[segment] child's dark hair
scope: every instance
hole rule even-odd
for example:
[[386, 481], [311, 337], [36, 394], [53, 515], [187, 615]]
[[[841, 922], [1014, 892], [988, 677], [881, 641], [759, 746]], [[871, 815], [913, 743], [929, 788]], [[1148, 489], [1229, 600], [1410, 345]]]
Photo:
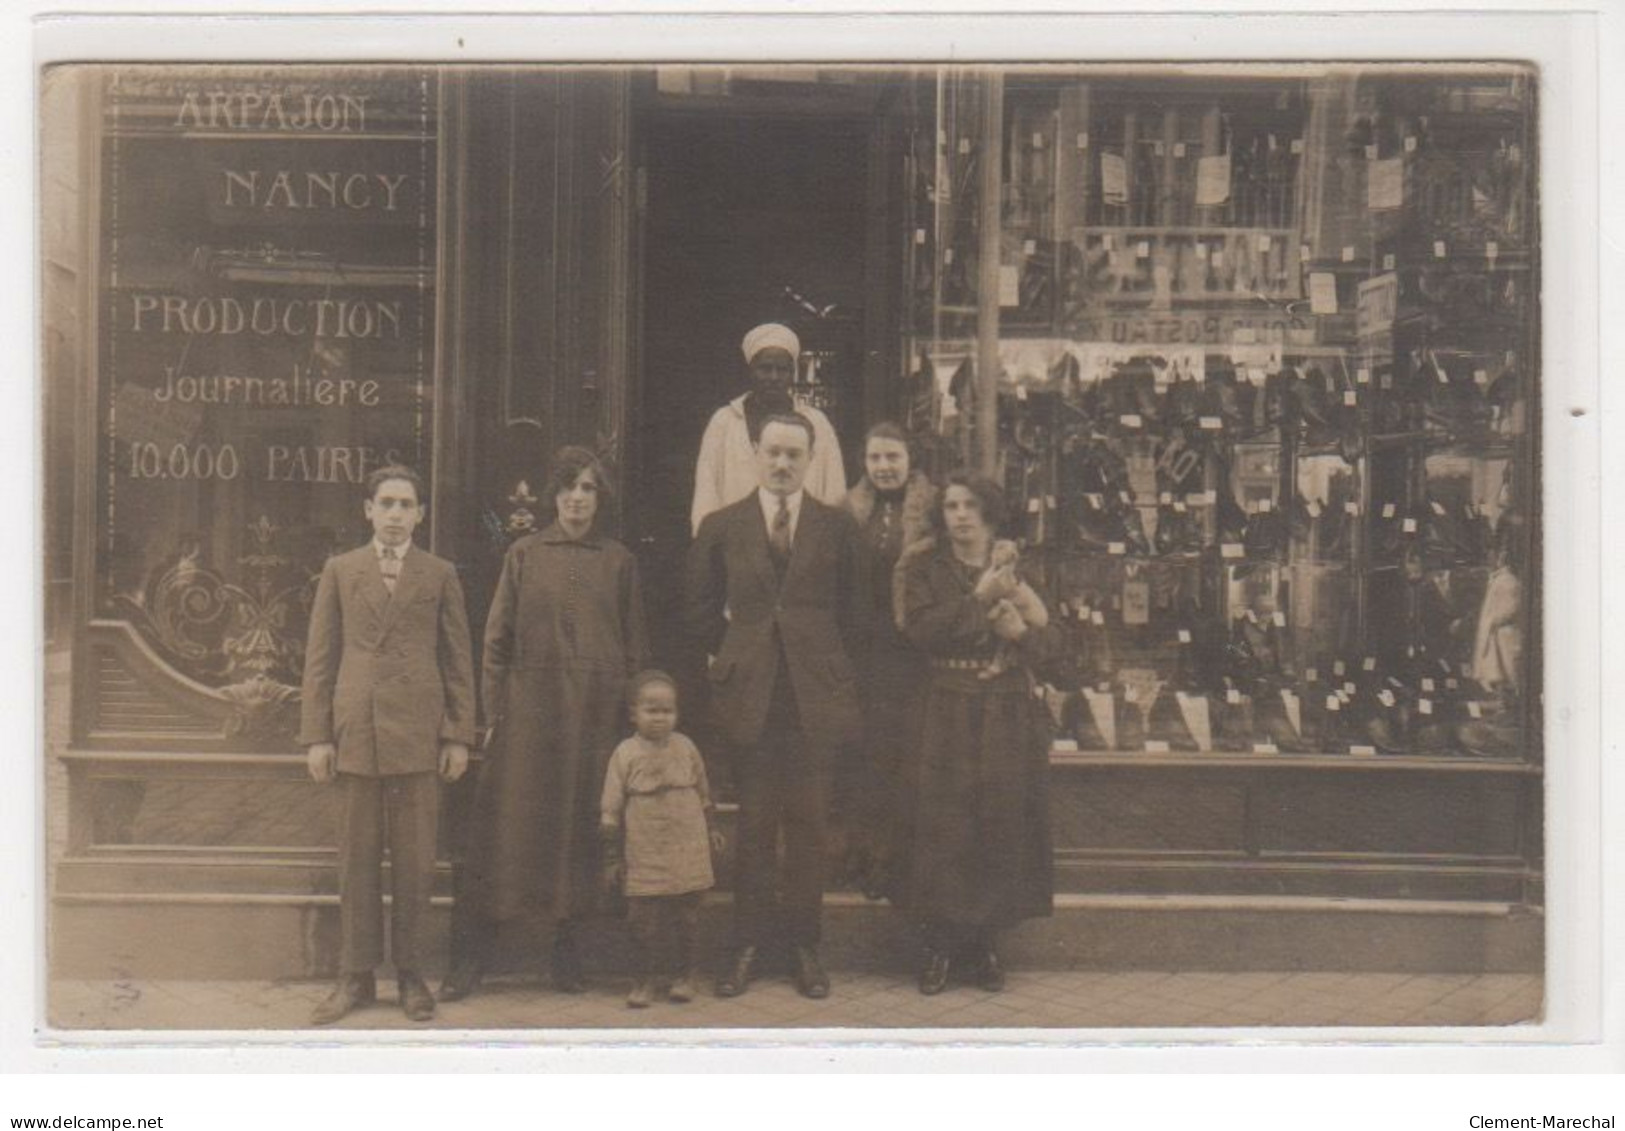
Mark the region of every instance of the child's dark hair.
[[628, 707], [635, 707], [642, 690], [649, 685], [663, 684], [670, 687], [675, 695], [679, 691], [676, 681], [670, 674], [658, 669], [645, 669], [632, 676], [628, 684], [627, 703]]

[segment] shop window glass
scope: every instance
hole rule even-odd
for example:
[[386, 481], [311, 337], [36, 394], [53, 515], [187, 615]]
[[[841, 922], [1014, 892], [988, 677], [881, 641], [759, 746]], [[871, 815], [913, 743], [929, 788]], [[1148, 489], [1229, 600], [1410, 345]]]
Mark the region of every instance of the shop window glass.
[[[972, 463], [987, 310], [997, 309], [997, 474], [1010, 496], [1031, 571], [1041, 574], [1069, 632], [1069, 657], [1046, 691], [1063, 743], [1079, 750], [1536, 759], [1539, 731], [1531, 700], [1537, 606], [1536, 318], [1532, 75], [1514, 66], [1448, 70], [1300, 70], [1262, 78], [1175, 72], [979, 72], [943, 81], [918, 101], [910, 160], [910, 423], [939, 464]], [[998, 293], [975, 290], [978, 225], [998, 221]], [[999, 161], [999, 200], [980, 199], [973, 164]], [[977, 149], [987, 108], [1003, 113], [998, 146]]]
[[[103, 183], [95, 564], [95, 615], [129, 623], [164, 671], [229, 699], [235, 712], [228, 730], [252, 731], [291, 699], [300, 678], [308, 608], [324, 557], [369, 536], [360, 502], [367, 473], [388, 462], [407, 461], [427, 476], [433, 429], [435, 165], [434, 79], [421, 71], [208, 69], [150, 71], [134, 66], [108, 72], [101, 163]], [[98, 689], [104, 707], [119, 706], [126, 728], [139, 733], [151, 686], [146, 676]]]

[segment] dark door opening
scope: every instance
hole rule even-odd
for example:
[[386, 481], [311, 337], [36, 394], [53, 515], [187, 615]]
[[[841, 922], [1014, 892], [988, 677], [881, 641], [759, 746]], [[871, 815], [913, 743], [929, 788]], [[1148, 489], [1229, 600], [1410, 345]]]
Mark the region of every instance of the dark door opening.
[[[676, 113], [653, 116], [644, 125], [647, 195], [643, 263], [643, 344], [640, 388], [634, 396], [637, 435], [630, 438], [635, 480], [627, 485], [626, 533], [639, 554], [656, 659], [675, 667], [689, 692], [698, 659], [684, 641], [679, 621], [682, 569], [689, 538], [694, 465], [703, 431], [713, 411], [748, 388], [740, 341], [749, 328], [769, 319], [793, 326], [805, 351], [819, 355], [818, 376], [851, 473], [863, 422], [867, 124], [860, 118], [783, 118]], [[690, 692], [687, 725], [695, 722], [696, 697]]]

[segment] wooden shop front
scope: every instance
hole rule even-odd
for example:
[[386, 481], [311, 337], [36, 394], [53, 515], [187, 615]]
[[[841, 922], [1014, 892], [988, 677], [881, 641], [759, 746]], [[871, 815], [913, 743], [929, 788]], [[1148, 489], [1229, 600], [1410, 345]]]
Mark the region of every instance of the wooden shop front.
[[[404, 458], [432, 482], [426, 545], [457, 563], [478, 626], [508, 542], [547, 518], [546, 457], [563, 442], [591, 445], [620, 469], [619, 533], [641, 558], [657, 656], [691, 680], [698, 664], [674, 616], [694, 460], [708, 413], [743, 389], [739, 336], [769, 318], [795, 325], [805, 346], [800, 385], [834, 420], [853, 476], [868, 422], [902, 420], [930, 469], [972, 464], [1000, 476], [1017, 506], [1025, 559], [1068, 629], [1068, 658], [1040, 686], [1058, 727], [1051, 765], [1060, 913], [1045, 936], [1066, 959], [1107, 919], [1127, 933], [1097, 959], [1174, 964], [1380, 965], [1383, 937], [1408, 939], [1402, 967], [1537, 969], [1542, 959], [1538, 253], [1534, 76], [1514, 68], [1287, 70], [1244, 78], [1192, 69], [965, 70], [107, 66], [52, 72], [45, 85], [47, 624], [71, 675], [49, 682], [53, 973], [301, 976], [329, 971], [335, 954], [333, 810], [292, 743], [307, 609], [323, 558], [366, 538], [358, 487], [373, 466]], [[445, 908], [471, 783], [452, 790], [442, 833]], [[832, 911], [867, 931], [880, 914], [837, 892]]]

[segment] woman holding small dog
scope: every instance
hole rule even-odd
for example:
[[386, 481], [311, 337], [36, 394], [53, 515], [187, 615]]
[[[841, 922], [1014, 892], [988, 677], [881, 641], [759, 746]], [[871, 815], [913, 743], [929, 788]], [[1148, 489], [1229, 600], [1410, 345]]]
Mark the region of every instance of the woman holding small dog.
[[1048, 721], [1042, 704], [1033, 697], [1031, 668], [1059, 652], [1060, 640], [1035, 592], [1021, 578], [1014, 544], [998, 544], [996, 534], [1005, 517], [1002, 492], [985, 477], [951, 473], [931, 515], [938, 534], [936, 549], [906, 559], [902, 578], [903, 628], [908, 638], [929, 657], [931, 667], [915, 777], [910, 880], [906, 903], [922, 929], [924, 948], [918, 987], [926, 995], [941, 992], [958, 966], [985, 990], [1002, 990], [1005, 975], [997, 947], [1000, 932], [1022, 920], [1052, 913], [1053, 871], [1047, 809]]

